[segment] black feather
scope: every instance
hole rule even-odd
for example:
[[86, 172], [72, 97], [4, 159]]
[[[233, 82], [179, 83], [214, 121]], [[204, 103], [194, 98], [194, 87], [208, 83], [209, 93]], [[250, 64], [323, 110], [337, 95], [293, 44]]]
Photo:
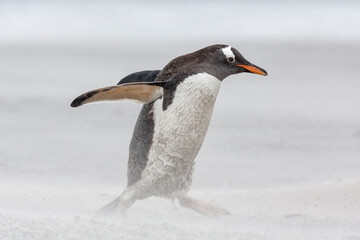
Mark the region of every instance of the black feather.
[[142, 82], [151, 82], [155, 81], [157, 76], [160, 72], [160, 70], [148, 70], [146, 71], [136, 72], [129, 75], [120, 80], [118, 84], [117, 85], [123, 84], [123, 83]]

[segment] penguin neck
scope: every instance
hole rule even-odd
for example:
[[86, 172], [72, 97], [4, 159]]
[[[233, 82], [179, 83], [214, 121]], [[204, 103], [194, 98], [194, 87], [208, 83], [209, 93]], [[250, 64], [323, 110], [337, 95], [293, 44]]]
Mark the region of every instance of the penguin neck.
[[[199, 73], [194, 75], [193, 75], [186, 78], [178, 84], [173, 95], [172, 103], [165, 109], [163, 107], [163, 103], [164, 99], [159, 99], [153, 103], [153, 110], [156, 128], [163, 124], [168, 129], [178, 129], [181, 125], [184, 133], [191, 131], [196, 128], [196, 132], [202, 132], [200, 138], [204, 137], [211, 118], [212, 112], [217, 96], [220, 87], [221, 81], [215, 77], [207, 73]], [[198, 142], [202, 143], [202, 139]]]
[[190, 76], [186, 78], [181, 82], [179, 84], [176, 89], [175, 95], [178, 99], [182, 96], [190, 98], [196, 100], [197, 99], [201, 100], [202, 99], [207, 99], [216, 98], [220, 87], [221, 81], [217, 78], [210, 74], [203, 72]]
[[163, 153], [176, 154], [185, 160], [192, 162], [197, 154], [201, 146], [208, 128], [216, 98], [220, 87], [221, 81], [209, 74], [205, 73], [200, 73], [186, 78], [179, 83], [174, 94], [173, 101], [165, 111], [162, 106], [164, 99], [155, 100], [152, 111], [154, 120], [154, 129], [153, 144], [156, 146], [157, 142], [166, 143], [162, 151]]
[[177, 107], [181, 108], [182, 104], [184, 107], [191, 105], [196, 105], [198, 106], [205, 105], [212, 108], [211, 103], [214, 104], [220, 87], [221, 81], [214, 76], [205, 72], [201, 72], [184, 78], [177, 83], [176, 86], [172, 86], [172, 88], [170, 92], [165, 89], [165, 95], [163, 101], [163, 110], [166, 111], [168, 106], [172, 105], [174, 100], [175, 100]]

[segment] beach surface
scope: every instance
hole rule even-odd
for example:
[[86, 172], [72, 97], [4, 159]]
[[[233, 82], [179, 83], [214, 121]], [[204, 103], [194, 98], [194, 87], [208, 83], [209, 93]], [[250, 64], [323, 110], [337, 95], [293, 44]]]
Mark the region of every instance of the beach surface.
[[[0, 41], [0, 240], [47, 239], [303, 239], [329, 239], [360, 240], [360, 96], [359, 65], [360, 45], [347, 24], [334, 38], [328, 28], [322, 28], [322, 34], [311, 36], [307, 26], [315, 33], [318, 25], [302, 25], [302, 33], [288, 31], [289, 37], [278, 29], [275, 35], [232, 35], [210, 34], [210, 26], [201, 37], [188, 40], [184, 38], [175, 40], [175, 30], [167, 37], [141, 37], [137, 39], [133, 29], [124, 31], [130, 35], [128, 40], [110, 41], [100, 38], [109, 35], [112, 29], [103, 29], [98, 38], [75, 27], [74, 35], [65, 30], [64, 40], [57, 38], [56, 29], [63, 29], [54, 24], [54, 30], [37, 38], [29, 32], [28, 42], [12, 32]], [[228, 77], [222, 84], [205, 141], [197, 158], [192, 188], [189, 194], [193, 197], [226, 208], [233, 215], [209, 218], [180, 207], [178, 203], [156, 197], [136, 202], [123, 217], [100, 219], [95, 216], [97, 210], [118, 196], [126, 186], [128, 147], [141, 105], [129, 102], [90, 105], [74, 109], [69, 106], [73, 99], [86, 91], [115, 84], [123, 77], [136, 71], [160, 69], [175, 57], [215, 43], [225, 43], [234, 46], [251, 62], [267, 70], [268, 77], [245, 73]], [[338, 16], [356, 16], [356, 7], [344, 9], [341, 5]], [[318, 21], [324, 25], [328, 16], [335, 11], [334, 6]], [[93, 13], [85, 7], [83, 14], [89, 17]], [[267, 25], [280, 23], [275, 16]], [[295, 17], [288, 17], [296, 23], [302, 20]], [[268, 7], [261, 10], [269, 18]], [[298, 40], [295, 34], [303, 34], [303, 39]], [[115, 13], [109, 9], [109, 20]], [[334, 21], [335, 26], [341, 26], [341, 22]], [[309, 9], [306, 16], [313, 16]], [[37, 16], [35, 9], [30, 15]], [[10, 29], [0, 25], [1, 30]], [[348, 18], [342, 23], [351, 23]], [[49, 26], [53, 19], [49, 15]], [[275, 13], [284, 13], [277, 9]], [[73, 39], [67, 36], [79, 36]]]

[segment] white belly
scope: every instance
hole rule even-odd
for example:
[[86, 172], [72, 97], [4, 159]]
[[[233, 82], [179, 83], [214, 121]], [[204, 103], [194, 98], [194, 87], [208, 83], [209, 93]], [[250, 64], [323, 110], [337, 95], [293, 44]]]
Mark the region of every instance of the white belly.
[[141, 180], [137, 184], [152, 188], [153, 195], [159, 195], [164, 196], [173, 195], [180, 191], [186, 191], [190, 188], [194, 164], [194, 160], [200, 149], [207, 131], [213, 108], [219, 89], [221, 81], [213, 76], [206, 73], [200, 73], [186, 79], [178, 85], [171, 105], [164, 112], [162, 105], [164, 100], [160, 99], [153, 104], [154, 129], [153, 142], [148, 155], [148, 163], [142, 174]]

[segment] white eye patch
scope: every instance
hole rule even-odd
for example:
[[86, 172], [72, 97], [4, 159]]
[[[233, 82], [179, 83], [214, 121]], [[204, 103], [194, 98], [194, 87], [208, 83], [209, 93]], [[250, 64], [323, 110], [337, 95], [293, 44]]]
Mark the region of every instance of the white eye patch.
[[232, 50], [230, 49], [233, 47], [229, 46], [221, 49], [223, 53], [226, 57], [227, 58], [231, 58], [235, 59], [235, 56]]

